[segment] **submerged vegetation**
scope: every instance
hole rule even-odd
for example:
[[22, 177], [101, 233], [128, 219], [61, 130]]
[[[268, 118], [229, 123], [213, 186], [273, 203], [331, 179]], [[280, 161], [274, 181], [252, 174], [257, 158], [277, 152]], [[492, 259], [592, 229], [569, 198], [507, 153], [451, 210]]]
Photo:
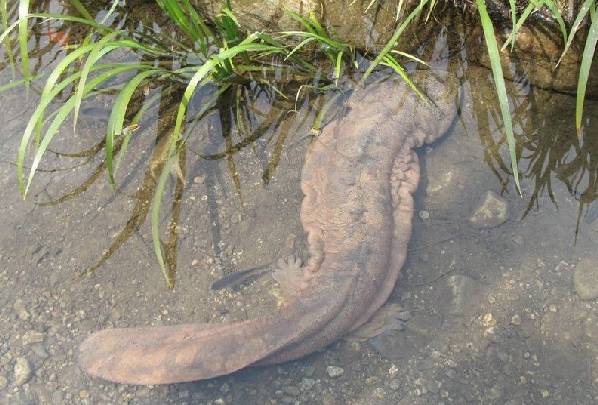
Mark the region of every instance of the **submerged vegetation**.
[[[414, 24], [433, 24], [432, 12], [439, 4], [434, 0], [419, 0], [411, 10], [397, 8], [397, 25], [390, 39], [378, 53], [363, 53], [339, 39], [312, 14], [304, 15], [288, 12], [302, 29], [271, 34], [243, 31], [228, 0], [219, 16], [210, 20], [201, 15], [189, 0], [155, 0], [168, 19], [168, 25], [158, 28], [147, 25], [140, 29], [126, 29], [116, 17], [121, 6], [119, 0], [112, 0], [110, 8], [95, 16], [80, 0], [69, 0], [71, 14], [48, 13], [46, 1], [34, 6], [27, 0], [20, 0], [9, 5], [7, 0], [0, 0], [0, 41], [9, 64], [23, 78], [3, 87], [0, 91], [19, 85], [29, 86], [40, 77], [42, 81], [39, 104], [30, 117], [22, 136], [16, 162], [19, 187], [23, 197], [27, 195], [40, 164], [52, 141], [69, 117], [76, 127], [84, 100], [104, 94], [115, 95], [107, 123], [104, 139], [93, 148], [95, 152], [103, 151], [104, 159], [92, 176], [93, 182], [104, 170], [112, 187], [118, 187], [118, 169], [126, 157], [129, 141], [136, 136], [147, 109], [164, 101], [150, 95], [150, 90], [157, 87], [168, 89], [176, 100], [172, 108], [172, 118], [158, 139], [138, 200], [151, 199], [151, 207], [142, 204], [135, 208], [135, 220], [116, 238], [108, 252], [112, 252], [124, 243], [127, 234], [140, 227], [148, 212], [151, 219], [153, 246], [168, 286], [174, 286], [174, 268], [167, 259], [176, 249], [176, 238], [171, 231], [169, 242], [163, 243], [160, 237], [161, 204], [169, 181], [175, 180], [179, 195], [184, 184], [184, 151], [196, 125], [211, 109], [230, 105], [237, 129], [248, 128], [248, 113], [241, 106], [247, 98], [248, 90], [258, 88], [279, 99], [298, 102], [308, 92], [319, 93], [338, 90], [340, 79], [351, 74], [362, 83], [381, 65], [391, 68], [421, 97], [425, 97], [409, 77], [408, 63], [426, 65], [425, 61], [396, 47], [400, 38]], [[518, 32], [529, 17], [541, 9], [548, 11], [557, 23], [563, 40], [563, 55], [568, 52], [575, 36], [580, 34], [583, 23], [589, 20], [579, 76], [575, 122], [579, 131], [582, 127], [583, 105], [590, 68], [598, 38], [595, 0], [585, 0], [572, 24], [568, 27], [554, 0], [534, 0], [521, 7], [510, 0], [512, 27], [511, 34], [501, 47], [503, 52], [515, 46]], [[489, 55], [515, 182], [520, 191], [516, 147], [509, 104], [501, 64], [500, 48], [485, 0], [475, 1]], [[65, 52], [52, 67], [31, 67], [29, 41], [31, 26], [43, 26], [53, 47], [58, 43]], [[195, 93], [204, 86], [215, 86], [214, 92], [190, 118], [188, 110]], [[327, 105], [320, 109], [312, 126], [315, 130], [320, 127]], [[244, 143], [256, 138], [263, 129], [257, 128], [244, 134]], [[227, 151], [219, 157], [226, 158], [238, 145], [233, 145], [228, 137]], [[274, 167], [269, 166], [263, 181], [267, 181]], [[92, 272], [108, 258], [105, 254]], [[179, 209], [173, 206], [173, 224], [176, 220], [174, 212]], [[27, 174], [25, 162], [31, 158]], [[60, 106], [50, 112], [56, 101]], [[216, 156], [201, 156], [209, 160]]]

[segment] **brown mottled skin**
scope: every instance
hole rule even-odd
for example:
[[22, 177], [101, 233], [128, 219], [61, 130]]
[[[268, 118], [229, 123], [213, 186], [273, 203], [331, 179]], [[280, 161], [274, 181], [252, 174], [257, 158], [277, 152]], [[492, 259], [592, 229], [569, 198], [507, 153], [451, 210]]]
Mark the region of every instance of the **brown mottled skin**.
[[301, 357], [324, 347], [366, 322], [384, 304], [394, 287], [406, 255], [414, 207], [412, 195], [416, 190], [419, 178], [419, 163], [414, 149], [437, 139], [448, 129], [455, 115], [455, 108], [441, 84], [429, 80], [421, 86], [437, 107], [423, 103], [404, 84], [394, 81], [379, 82], [355, 93], [350, 100], [344, 117], [328, 125], [310, 147], [303, 170], [301, 186], [305, 195], [301, 209], [301, 220], [307, 235], [310, 258], [301, 270], [281, 278], [286, 285], [283, 291], [292, 291], [285, 306], [272, 315], [252, 320], [222, 324], [189, 324], [172, 326], [102, 330], [88, 337], [80, 347], [80, 365], [89, 374], [111, 381], [133, 384], [162, 384], [206, 379], [230, 373], [251, 365], [273, 364]]

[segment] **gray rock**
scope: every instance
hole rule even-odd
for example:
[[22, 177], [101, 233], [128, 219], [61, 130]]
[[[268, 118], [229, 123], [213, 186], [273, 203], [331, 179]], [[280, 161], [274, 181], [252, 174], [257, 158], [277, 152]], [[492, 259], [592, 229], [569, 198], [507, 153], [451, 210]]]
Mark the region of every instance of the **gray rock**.
[[498, 226], [507, 221], [509, 214], [509, 207], [508, 202], [500, 197], [492, 191], [487, 191], [480, 204], [469, 219], [470, 223], [479, 228], [489, 228]]
[[328, 375], [332, 378], [337, 378], [343, 375], [344, 373], [344, 369], [340, 367], [336, 366], [327, 366], [326, 371]]
[[30, 363], [28, 359], [24, 357], [18, 357], [15, 362], [14, 371], [15, 384], [18, 386], [21, 386], [29, 381], [33, 374], [33, 370]]
[[598, 261], [590, 258], [584, 258], [576, 266], [573, 277], [574, 288], [579, 297], [583, 300], [589, 300], [598, 298]]
[[8, 380], [7, 379], [4, 375], [0, 375], [0, 390], [2, 390], [7, 387], [8, 384]]

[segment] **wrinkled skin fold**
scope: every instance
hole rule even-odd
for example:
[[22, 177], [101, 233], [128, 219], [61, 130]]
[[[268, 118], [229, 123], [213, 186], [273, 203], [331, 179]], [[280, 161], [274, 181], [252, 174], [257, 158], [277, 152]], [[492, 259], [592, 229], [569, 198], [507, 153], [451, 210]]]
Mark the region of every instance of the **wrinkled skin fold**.
[[285, 306], [270, 316], [247, 321], [218, 324], [189, 324], [159, 327], [108, 329], [92, 334], [80, 346], [80, 365], [90, 375], [116, 382], [134, 384], [162, 384], [206, 379], [230, 373], [248, 366], [280, 363], [301, 357], [324, 347], [365, 323], [387, 300], [395, 285], [406, 256], [414, 208], [412, 196], [419, 182], [419, 164], [415, 149], [434, 141], [447, 131], [454, 119], [456, 110], [455, 95], [428, 73], [419, 84], [435, 105], [421, 101], [402, 82], [390, 80], [378, 82], [356, 92], [348, 101], [345, 115], [325, 127], [322, 133], [310, 146], [302, 174], [301, 187], [305, 196], [301, 208], [301, 221], [307, 236], [310, 258], [299, 274], [285, 279], [294, 284], [283, 289], [296, 291]]

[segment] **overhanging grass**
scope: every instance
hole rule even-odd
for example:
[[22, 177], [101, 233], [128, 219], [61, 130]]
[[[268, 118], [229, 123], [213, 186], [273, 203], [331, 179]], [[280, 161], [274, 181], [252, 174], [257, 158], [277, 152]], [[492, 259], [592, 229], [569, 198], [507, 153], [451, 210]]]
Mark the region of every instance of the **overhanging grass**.
[[[171, 286], [173, 281], [166, 270], [160, 239], [159, 219], [161, 202], [166, 189], [171, 168], [185, 139], [183, 135], [188, 105], [197, 89], [208, 83], [215, 83], [221, 90], [236, 87], [230, 94], [240, 94], [239, 90], [249, 79], [269, 85], [276, 92], [280, 92], [275, 84], [253, 75], [258, 72], [287, 70], [293, 72], [300, 71], [308, 78], [322, 74], [331, 79], [331, 89], [348, 69], [357, 68], [356, 51], [349, 45], [339, 40], [312, 15], [302, 16], [291, 12], [291, 17], [301, 24], [301, 30], [284, 32], [277, 35], [243, 32], [229, 4], [212, 23], [208, 23], [192, 6], [189, 0], [157, 0], [158, 4], [180, 32], [176, 36], [164, 32], [151, 36], [118, 30], [105, 23], [119, 3], [114, 0], [106, 16], [99, 24], [79, 0], [69, 0], [79, 16], [30, 12], [28, 0], [20, 0], [18, 4], [18, 20], [9, 25], [6, 0], [0, 0], [0, 43], [6, 45], [10, 33], [16, 30], [23, 83], [30, 83], [31, 77], [27, 45], [30, 22], [57, 20], [86, 25], [91, 33], [79, 44], [73, 45], [47, 78], [39, 102], [26, 127], [17, 155], [17, 175], [22, 196], [27, 195], [38, 166], [54, 136], [70, 115], [76, 125], [82, 101], [104, 91], [109, 84], [120, 83], [107, 126], [105, 138], [105, 161], [108, 180], [114, 187], [118, 183], [114, 172], [125, 155], [129, 138], [139, 125], [141, 111], [129, 120], [127, 115], [130, 105], [141, 87], [151, 81], [171, 81], [182, 83], [185, 87], [168, 140], [168, 153], [158, 180], [152, 204], [151, 220], [154, 249], [167, 283]], [[585, 0], [569, 32], [553, 0], [533, 0], [518, 14], [515, 0], [510, 0], [513, 30], [502, 48], [515, 45], [517, 34], [531, 14], [544, 6], [554, 15], [565, 43], [563, 55], [568, 51], [574, 37], [589, 13], [592, 20], [580, 67], [576, 120], [577, 126], [581, 126], [586, 85], [598, 35], [595, 19], [595, 0]], [[397, 49], [397, 44], [406, 30], [418, 21], [429, 22], [430, 15], [437, 2], [433, 0], [420, 0], [405, 18], [399, 20], [402, 2], [397, 7], [397, 25], [390, 40], [374, 58], [363, 74], [363, 81], [380, 65], [391, 67], [421, 98], [426, 97], [410, 79], [402, 60], [425, 64], [421, 59]], [[489, 54], [517, 190], [521, 193], [514, 136], [497, 40], [484, 0], [476, 0]], [[314, 53], [327, 59], [332, 67], [324, 72], [302, 57], [309, 44]], [[114, 51], [124, 51], [138, 56], [143, 62], [119, 63], [105, 61]], [[48, 107], [70, 88], [71, 92], [66, 101], [54, 112], [47, 114]], [[25, 156], [33, 145], [33, 159], [28, 176], [24, 175]], [[181, 66], [169, 68], [159, 64], [162, 59], [174, 60]], [[292, 38], [298, 40], [294, 45], [286, 46], [281, 43]], [[122, 147], [115, 148], [116, 139], [122, 140]], [[2, 86], [0, 91], [14, 86]]]

